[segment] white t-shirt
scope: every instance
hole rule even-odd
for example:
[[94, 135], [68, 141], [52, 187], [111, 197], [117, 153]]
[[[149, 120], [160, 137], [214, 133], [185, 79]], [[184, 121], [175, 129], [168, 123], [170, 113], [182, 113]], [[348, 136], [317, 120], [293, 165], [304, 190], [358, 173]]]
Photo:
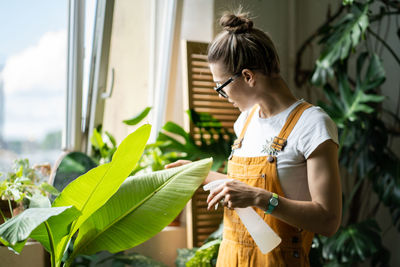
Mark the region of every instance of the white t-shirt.
[[[278, 152], [277, 157], [277, 170], [279, 179], [284, 193], [287, 198], [298, 200], [311, 200], [308, 186], [306, 160], [317, 147], [325, 141], [331, 139], [338, 145], [338, 139], [337, 128], [335, 124], [327, 114], [319, 107], [314, 106], [305, 110], [290, 134], [287, 140], [287, 144], [283, 151]], [[278, 114], [268, 118], [260, 118], [259, 113], [259, 107], [255, 112], [249, 124], [243, 140], [241, 148], [234, 151], [234, 156], [245, 157], [256, 157], [268, 155], [268, 148], [274, 137], [278, 135], [285, 122], [292, 110], [305, 100], [299, 100], [284, 111]], [[239, 138], [242, 129], [251, 109], [241, 113], [234, 125], [234, 131]]]

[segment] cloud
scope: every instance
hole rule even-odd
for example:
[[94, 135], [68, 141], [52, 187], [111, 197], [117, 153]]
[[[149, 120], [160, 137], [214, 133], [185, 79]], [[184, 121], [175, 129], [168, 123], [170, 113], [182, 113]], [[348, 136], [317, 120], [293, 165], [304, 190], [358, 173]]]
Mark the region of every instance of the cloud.
[[5, 64], [2, 74], [4, 82], [4, 90], [6, 94], [11, 93], [33, 91], [49, 91], [53, 92], [58, 91], [65, 91], [66, 85], [66, 70], [67, 48], [67, 37], [66, 30], [54, 32], [48, 32], [43, 35], [35, 46], [32, 46], [8, 58]]
[[66, 30], [54, 32], [47, 32], [41, 37], [36, 45], [28, 47], [19, 53], [9, 57], [6, 62], [2, 74], [2, 78], [4, 83], [5, 103], [4, 136], [6, 140], [28, 139], [33, 140], [43, 138], [48, 132], [56, 130], [62, 129], [65, 119], [66, 64], [67, 56], [67, 39]]

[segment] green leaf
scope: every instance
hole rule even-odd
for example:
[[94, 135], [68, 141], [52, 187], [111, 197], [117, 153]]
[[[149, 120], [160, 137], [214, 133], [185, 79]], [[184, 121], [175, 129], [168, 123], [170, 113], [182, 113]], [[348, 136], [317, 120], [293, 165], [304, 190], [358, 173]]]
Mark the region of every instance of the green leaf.
[[378, 87], [384, 82], [386, 78], [384, 69], [381, 61], [378, 55], [377, 54], [373, 54], [368, 67], [365, 77], [364, 81], [361, 86], [362, 91], [368, 91], [372, 89], [376, 89]]
[[95, 148], [100, 149], [104, 147], [105, 145], [102, 138], [101, 133], [98, 132], [96, 128], [94, 130], [93, 128], [93, 133], [91, 138], [90, 139], [92, 144]]
[[345, 227], [342, 227], [333, 237], [326, 239], [323, 249], [323, 257], [330, 260], [337, 260], [342, 263], [353, 263], [362, 261], [378, 252], [378, 251], [383, 249], [381, 237], [381, 231], [375, 220], [367, 220], [362, 222]]
[[21, 254], [20, 253], [25, 245], [25, 244], [27, 240], [22, 241], [17, 243], [13, 245], [8, 242], [0, 237], [0, 243], [7, 247], [15, 253], [17, 254]]
[[338, 80], [339, 90], [342, 101], [342, 102], [346, 108], [347, 109], [349, 109], [353, 102], [354, 96], [353, 98], [353, 93], [351, 89], [350, 85], [348, 82], [347, 75], [343, 72], [338, 72]]
[[343, 0], [342, 4], [345, 6], [346, 5], [352, 5], [354, 1], [355, 0]]
[[57, 207], [61, 206], [72, 205], [76, 207], [82, 214], [73, 224], [69, 236], [63, 239], [57, 247], [57, 261], [60, 260], [68, 242], [84, 221], [88, 218], [98, 209], [115, 193], [126, 178], [131, 173], [142, 154], [150, 134], [151, 125], [143, 125], [124, 139], [114, 154], [111, 162], [100, 166], [93, 169], [78, 178], [69, 184], [61, 193], [54, 202], [53, 206]]
[[195, 247], [190, 249], [186, 248], [177, 249], [177, 255], [178, 253], [175, 263], [176, 267], [186, 267], [186, 263], [195, 255], [195, 252], [199, 249]]
[[187, 267], [198, 267], [196, 266], [213, 267], [212, 260], [217, 258], [219, 247], [221, 243], [221, 240], [217, 239], [212, 241], [205, 244], [197, 250], [195, 254], [186, 264]]
[[[47, 221], [51, 229], [54, 243], [56, 244], [60, 242], [60, 240], [70, 232], [71, 228], [71, 223], [81, 214], [75, 207], [71, 207], [59, 215], [50, 217]], [[44, 224], [40, 224], [30, 235], [30, 237], [40, 242], [43, 246], [48, 252], [52, 253], [51, 249], [50, 244], [48, 233]]]
[[107, 250], [113, 253], [133, 247], [140, 244], [155, 235], [171, 222], [181, 211], [194, 193], [204, 180], [208, 174], [213, 160], [209, 158], [179, 167], [142, 175], [130, 177], [124, 182], [116, 194], [102, 207], [95, 213], [82, 225], [75, 243], [75, 248], [74, 255], [81, 254], [92, 254], [103, 250]]
[[66, 207], [46, 208], [32, 208], [25, 210], [20, 214], [8, 220], [0, 226], [0, 237], [7, 242], [13, 246], [19, 242], [23, 242], [30, 236], [31, 232], [44, 222], [49, 218], [60, 214], [71, 208], [71, 205]]
[[333, 65], [338, 61], [347, 58], [351, 50], [357, 46], [361, 38], [364, 34], [369, 24], [368, 15], [368, 4], [361, 5], [355, 4], [351, 8], [351, 12], [345, 16], [335, 25], [327, 30], [325, 37], [321, 40], [324, 44], [324, 48], [319, 59], [317, 60], [315, 69], [311, 79], [312, 83], [320, 86], [326, 82], [328, 77], [333, 77]]
[[116, 141], [113, 135], [107, 131], [105, 131], [105, 133], [114, 147], [118, 146], [117, 145]]
[[182, 137], [187, 141], [185, 142], [189, 141], [189, 134], [180, 126], [175, 123], [171, 122], [167, 122], [163, 127], [164, 130], [171, 133], [176, 134]]
[[47, 183], [48, 182], [44, 182], [40, 184], [40, 188], [46, 192], [52, 194], [50, 195], [58, 196], [60, 193], [55, 187]]
[[135, 125], [142, 121], [148, 114], [152, 108], [153, 107], [146, 107], [144, 110], [132, 118], [127, 120], [124, 120], [123, 122], [128, 125]]
[[66, 155], [62, 160], [57, 168], [55, 177], [53, 183], [54, 187], [58, 190], [61, 191], [71, 182], [88, 171], [97, 166], [97, 165], [90, 157], [83, 153], [79, 152], [71, 152]]
[[39, 193], [37, 193], [30, 197], [28, 195], [27, 197], [29, 200], [29, 208], [50, 208], [51, 206], [50, 200], [45, 196]]

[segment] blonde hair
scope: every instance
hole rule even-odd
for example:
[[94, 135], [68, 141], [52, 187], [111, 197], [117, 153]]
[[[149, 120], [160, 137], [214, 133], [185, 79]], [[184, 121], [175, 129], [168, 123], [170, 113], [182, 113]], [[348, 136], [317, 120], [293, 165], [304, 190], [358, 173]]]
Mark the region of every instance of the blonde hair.
[[208, 63], [223, 63], [226, 73], [239, 74], [244, 68], [262, 71], [265, 75], [278, 74], [280, 71], [280, 66], [278, 54], [272, 41], [268, 34], [259, 29], [253, 27], [253, 21], [248, 18], [248, 13], [242, 13], [240, 9], [236, 14], [232, 13], [225, 13], [220, 19], [220, 24], [224, 30], [218, 34], [208, 48]]

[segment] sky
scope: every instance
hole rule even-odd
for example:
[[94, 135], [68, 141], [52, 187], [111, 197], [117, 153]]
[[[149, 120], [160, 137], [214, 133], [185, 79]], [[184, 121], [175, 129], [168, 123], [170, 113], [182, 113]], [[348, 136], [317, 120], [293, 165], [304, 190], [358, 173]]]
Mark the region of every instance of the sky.
[[0, 1], [0, 34], [1, 38], [0, 47], [0, 64], [5, 62], [6, 58], [9, 56], [20, 52], [29, 46], [35, 45], [46, 32], [65, 30], [67, 29], [67, 16], [68, 0], [34, 0], [14, 0], [12, 1]]
[[67, 0], [37, 0], [33, 1], [24, 0], [0, 1], [0, 35], [2, 40], [0, 44], [0, 63], [3, 67], [1, 75], [4, 83], [5, 107], [4, 137], [6, 141], [28, 139], [32, 141], [42, 139], [47, 132], [61, 130], [64, 124], [65, 110], [65, 98], [67, 43], [67, 26], [68, 4]]
[[[67, 40], [68, 8], [68, 0], [14, 0], [12, 1], [0, 1], [0, 76], [4, 83], [5, 103], [5, 118], [3, 135], [6, 141], [15, 140], [23, 140], [40, 141], [47, 133], [63, 129], [65, 122]], [[88, 1], [89, 5], [94, 6], [94, 1]], [[93, 10], [86, 10], [93, 15]]]

